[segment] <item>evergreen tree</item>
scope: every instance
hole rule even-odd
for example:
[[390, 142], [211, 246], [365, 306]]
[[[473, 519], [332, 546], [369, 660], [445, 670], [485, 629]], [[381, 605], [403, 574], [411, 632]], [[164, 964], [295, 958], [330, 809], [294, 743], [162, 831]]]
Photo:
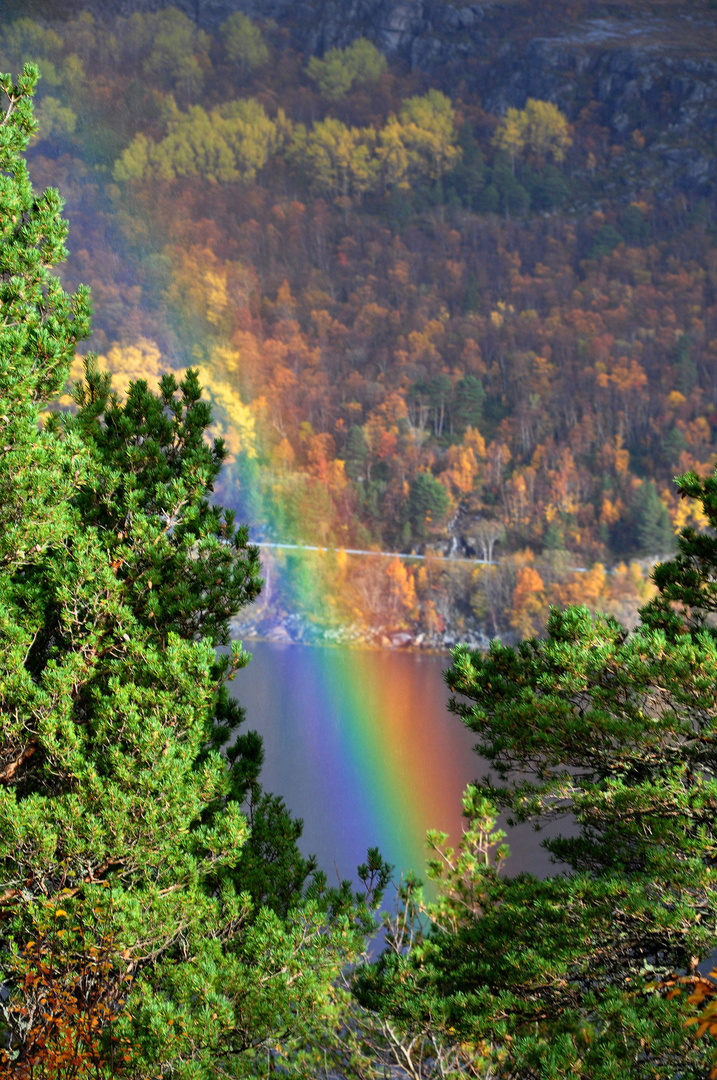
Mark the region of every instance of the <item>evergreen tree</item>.
[[715, 536], [717, 528], [717, 474], [702, 479], [691, 471], [676, 480], [681, 497], [697, 501], [707, 518], [708, 528], [699, 533], [692, 527], [683, 528], [676, 539], [677, 553], [674, 558], [655, 567], [653, 576], [659, 591], [657, 597], [642, 610], [642, 617], [647, 624], [668, 634], [671, 641], [676, 641], [685, 631], [705, 633], [711, 639], [717, 638], [712, 618], [717, 610], [717, 543]]
[[482, 381], [477, 377], [469, 374], [458, 381], [454, 389], [452, 406], [451, 410], [454, 430], [461, 435], [468, 426], [479, 428], [483, 419], [483, 407], [485, 399], [485, 392]]
[[[158, 396], [138, 381], [122, 404], [90, 356], [73, 415], [55, 415], [40, 429], [40, 415], [64, 384], [77, 341], [90, 333], [88, 291], [67, 297], [49, 268], [63, 258], [66, 229], [57, 192], [34, 195], [21, 154], [33, 129], [31, 98], [38, 72], [29, 64], [16, 85], [2, 77], [7, 104], [0, 120], [0, 296], [4, 317], [0, 332], [0, 494], [0, 982], [5, 985], [0, 1031], [6, 1075], [51, 1075], [67, 1046], [74, 1047], [73, 1068], [90, 1062], [94, 1075], [153, 1075], [170, 1070], [185, 1077], [256, 1074], [272, 1069], [272, 1054], [312, 1042], [324, 1015], [332, 1016], [331, 981], [362, 944], [371, 919], [366, 901], [357, 904], [347, 884], [329, 892], [320, 874], [305, 888], [312, 867], [295, 849], [301, 823], [292, 821], [281, 800], [262, 795], [256, 782], [262, 751], [257, 735], [237, 735], [243, 715], [227, 694], [226, 683], [249, 659], [236, 643], [221, 657], [216, 646], [229, 645], [229, 619], [260, 590], [258, 554], [230, 515], [208, 499], [226, 453], [220, 441], [204, 442], [210, 415], [195, 374], [163, 377]], [[374, 858], [367, 872], [369, 904], [386, 881], [387, 868]], [[112, 1055], [122, 1039], [122, 1064]]]
[[[710, 1050], [684, 1023], [717, 988], [696, 972], [697, 963], [712, 953], [717, 912], [717, 877], [715, 872], [717, 784], [715, 688], [717, 633], [708, 619], [717, 608], [717, 477], [702, 481], [690, 473], [679, 480], [682, 495], [699, 501], [711, 528], [703, 534], [683, 529], [677, 557], [655, 569], [658, 597], [641, 610], [641, 625], [630, 635], [612, 618], [591, 615], [584, 607], [551, 612], [546, 636], [509, 649], [494, 641], [487, 655], [458, 646], [446, 679], [455, 695], [450, 707], [477, 736], [476, 750], [489, 764], [492, 774], [467, 792], [464, 809], [470, 825], [458, 850], [445, 849], [445, 835], [430, 837], [435, 854], [428, 871], [442, 886], [438, 903], [427, 908], [433, 926], [427, 934], [416, 920], [422, 903], [413, 883], [407, 884], [401, 918], [392, 924], [388, 952], [358, 975], [357, 996], [409, 1038], [433, 1038], [436, 1046], [450, 1044], [464, 1055], [464, 1067], [493, 1069], [496, 1075], [526, 1078], [703, 1077], [709, 1073]], [[543, 881], [529, 874], [503, 878], [497, 870], [506, 853], [494, 831], [497, 810], [507, 813], [509, 822], [567, 823], [563, 832], [544, 840], [542, 845], [565, 869]], [[707, 1004], [698, 1032], [708, 1029], [713, 1006]]]
[[610, 254], [619, 244], [623, 243], [623, 236], [611, 225], [607, 224], [602, 226], [596, 234], [589, 254], [589, 258], [598, 259]]
[[476, 274], [471, 272], [468, 277], [467, 284], [463, 298], [463, 311], [465, 315], [479, 310], [480, 300], [480, 296]]
[[675, 538], [667, 509], [660, 499], [654, 481], [645, 481], [638, 489], [635, 495], [631, 512], [633, 528], [634, 543], [640, 553], [648, 555], [661, 555], [674, 549]]
[[363, 430], [359, 425], [352, 425], [349, 431], [344, 452], [346, 474], [352, 481], [358, 481], [364, 478], [368, 448]]
[[687, 335], [683, 334], [678, 340], [675, 350], [676, 389], [684, 395], [689, 395], [698, 382], [698, 371], [697, 366], [692, 356], [693, 343]]
[[475, 205], [476, 199], [485, 182], [485, 165], [480, 146], [475, 137], [470, 121], [465, 120], [458, 134], [458, 144], [461, 150], [461, 157], [456, 166], [447, 174], [445, 186], [448, 193], [454, 192], [464, 206], [471, 207]]
[[66, 525], [64, 503], [75, 487], [83, 466], [77, 440], [59, 447], [50, 435], [38, 435], [38, 416], [63, 385], [77, 343], [89, 334], [90, 310], [88, 291], [82, 288], [70, 298], [47, 269], [63, 257], [67, 227], [59, 217], [61, 202], [56, 191], [50, 189], [36, 198], [20, 152], [35, 129], [30, 100], [37, 72], [29, 65], [14, 87], [7, 76], [0, 85], [7, 104], [0, 115], [0, 295], [3, 317], [0, 327], [0, 420], [3, 448], [0, 457], [0, 566], [9, 569], [22, 565], [32, 552], [37, 557]]
[[439, 524], [445, 516], [449, 507], [449, 497], [443, 485], [428, 472], [421, 472], [416, 474], [411, 484], [409, 496], [409, 518], [414, 538], [424, 541], [430, 533], [432, 525]]

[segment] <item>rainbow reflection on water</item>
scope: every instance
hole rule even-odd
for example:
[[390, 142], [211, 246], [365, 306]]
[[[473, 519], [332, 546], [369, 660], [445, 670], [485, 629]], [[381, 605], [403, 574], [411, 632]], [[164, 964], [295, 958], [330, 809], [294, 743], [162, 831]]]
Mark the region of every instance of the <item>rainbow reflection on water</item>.
[[354, 877], [356, 864], [364, 860], [367, 847], [377, 845], [399, 873], [411, 868], [423, 875], [426, 829], [438, 827], [458, 839], [461, 827], [461, 795], [465, 785], [482, 770], [472, 750], [473, 737], [447, 709], [448, 691], [441, 676], [449, 657], [387, 651], [249, 643], [254, 660], [232, 685], [235, 694], [247, 710], [247, 724], [264, 736], [266, 761], [262, 776], [264, 787], [283, 796], [293, 812], [305, 819], [303, 849], [317, 854], [321, 868], [334, 877], [334, 863], [341, 877]]

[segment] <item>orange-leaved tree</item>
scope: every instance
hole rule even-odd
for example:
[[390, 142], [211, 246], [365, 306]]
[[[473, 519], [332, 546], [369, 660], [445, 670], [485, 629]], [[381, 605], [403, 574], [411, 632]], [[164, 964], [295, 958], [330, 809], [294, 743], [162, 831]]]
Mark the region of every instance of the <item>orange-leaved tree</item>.
[[16, 991], [2, 1007], [2, 1024], [5, 1046], [0, 1052], [0, 1080], [78, 1080], [123, 1075], [131, 1056], [131, 1042], [117, 1027], [127, 1013], [126, 1003], [136, 967], [130, 951], [120, 946], [109, 926], [106, 905], [90, 908], [85, 904], [72, 911], [72, 890], [66, 890], [67, 911], [55, 901], [37, 905], [33, 915], [34, 937], [13, 954], [7, 966]]

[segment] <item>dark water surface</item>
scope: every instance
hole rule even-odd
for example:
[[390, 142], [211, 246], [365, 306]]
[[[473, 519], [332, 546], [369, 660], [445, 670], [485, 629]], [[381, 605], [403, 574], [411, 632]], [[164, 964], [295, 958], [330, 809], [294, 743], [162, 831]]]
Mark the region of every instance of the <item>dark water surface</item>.
[[[447, 656], [416, 653], [316, 647], [255, 642], [249, 646], [254, 660], [232, 683], [232, 691], [247, 711], [247, 727], [259, 731], [264, 738], [265, 760], [262, 778], [264, 788], [282, 796], [293, 813], [304, 819], [303, 852], [317, 854], [319, 865], [330, 877], [355, 878], [355, 866], [364, 860], [368, 846], [377, 846], [398, 872], [413, 869], [424, 877], [425, 831], [431, 827], [448, 832], [451, 844], [459, 841], [461, 828], [461, 795], [467, 783], [486, 774], [486, 765], [472, 751], [474, 736], [446, 709], [449, 693], [441, 674], [450, 661]], [[528, 826], [508, 831], [511, 854], [506, 871], [550, 872], [548, 858], [539, 846], [540, 837]]]

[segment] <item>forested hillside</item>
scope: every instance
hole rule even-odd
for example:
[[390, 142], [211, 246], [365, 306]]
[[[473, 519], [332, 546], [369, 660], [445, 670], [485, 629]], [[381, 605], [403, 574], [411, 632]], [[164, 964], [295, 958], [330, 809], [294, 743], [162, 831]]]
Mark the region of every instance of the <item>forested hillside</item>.
[[[298, 29], [232, 12], [214, 31], [173, 8], [122, 14], [102, 28], [89, 11], [46, 22], [40, 5], [2, 28], [0, 91], [0, 1080], [285, 1078], [449, 1080], [716, 1080], [717, 770], [717, 475], [700, 477], [714, 466], [715, 252], [711, 177], [714, 116], [700, 48], [710, 39], [712, 6], [673, 11], [665, 65], [607, 49], [602, 7], [597, 49], [569, 103], [531, 94], [492, 113], [470, 80], [450, 85], [362, 36], [313, 56], [296, 51]], [[466, 788], [459, 841], [429, 831], [434, 902], [408, 872], [384, 910], [393, 868], [371, 847], [357, 879], [330, 883], [298, 846], [303, 824], [259, 784], [263, 750], [226, 685], [248, 662], [231, 622], [262, 594], [266, 609], [290, 606], [308, 622], [367, 624], [379, 638], [491, 631], [527, 640], [454, 649], [445, 680], [488, 774]], [[542, 833], [556, 874], [507, 873], [499, 812]], [[263, 559], [234, 508], [266, 544], [294, 541], [308, 550]], [[534, 49], [532, 7], [496, 4], [496, 20], [526, 12], [522, 56]], [[592, 85], [606, 66], [643, 81]], [[68, 196], [73, 246], [61, 283], [68, 231], [58, 187]], [[627, 28], [663, 5], [632, 4], [622, 28]], [[587, 5], [556, 3], [543, 12], [584, 15]], [[635, 108], [617, 123], [614, 90]], [[515, 46], [495, 38], [496, 64]]]
[[[714, 232], [713, 143], [717, 114], [708, 47], [717, 17], [710, 5], [594, 5], [556, 3], [476, 6], [473, 28], [447, 3], [443, 63], [434, 49], [421, 68], [396, 47], [386, 55], [364, 36], [315, 56], [298, 51], [300, 25], [234, 13], [209, 31], [175, 8], [139, 12], [104, 23], [72, 4], [63, 19], [41, 3], [2, 29], [0, 67], [36, 59], [42, 72], [31, 166], [37, 185], [58, 184], [67, 198], [73, 238], [65, 282], [91, 284], [97, 312], [93, 344], [120, 382], [196, 365], [233, 457], [221, 494], [253, 524], [254, 538], [329, 547], [338, 553], [314, 566], [333, 598], [329, 619], [442, 632], [530, 633], [541, 625], [549, 604], [580, 596], [629, 620], [647, 595], [649, 560], [672, 550], [676, 529], [699, 523], [670, 482], [677, 471], [712, 467], [717, 416], [717, 251]], [[342, 548], [435, 553], [430, 563], [348, 562]], [[316, 590], [299, 585], [273, 600], [317, 618]], [[448, 554], [501, 560], [494, 569], [446, 567]], [[471, 50], [479, 38], [485, 50], [479, 64]], [[572, 567], [596, 567], [578, 578]]]

